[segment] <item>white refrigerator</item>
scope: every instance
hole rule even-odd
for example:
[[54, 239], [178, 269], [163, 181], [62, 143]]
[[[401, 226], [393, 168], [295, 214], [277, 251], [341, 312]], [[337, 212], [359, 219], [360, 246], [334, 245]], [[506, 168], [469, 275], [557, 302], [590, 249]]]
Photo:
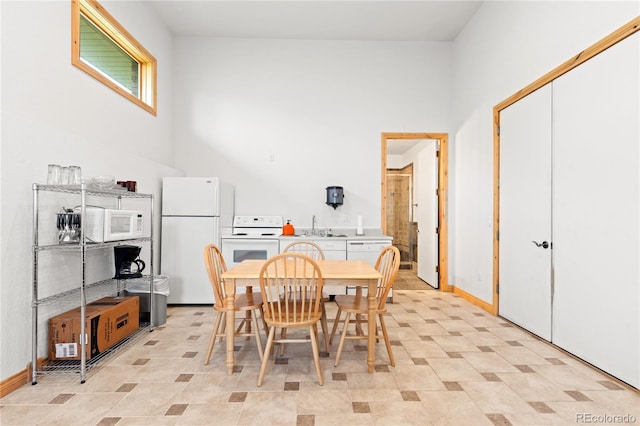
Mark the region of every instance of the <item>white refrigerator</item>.
[[232, 230], [234, 207], [234, 192], [232, 186], [215, 177], [163, 177], [162, 196], [161, 263], [160, 268], [161, 274], [169, 277], [170, 290], [167, 299], [167, 304], [214, 304], [214, 297], [204, 261], [204, 249], [206, 245], [213, 243], [220, 246], [220, 237], [224, 234], [230, 234]]

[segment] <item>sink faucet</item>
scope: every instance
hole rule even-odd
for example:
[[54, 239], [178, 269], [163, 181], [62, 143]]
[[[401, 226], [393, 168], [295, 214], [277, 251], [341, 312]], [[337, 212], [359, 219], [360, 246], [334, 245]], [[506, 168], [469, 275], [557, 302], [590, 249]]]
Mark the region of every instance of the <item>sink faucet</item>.
[[316, 221], [316, 216], [314, 215], [312, 215], [312, 224], [311, 235], [315, 235], [316, 233], [315, 229]]

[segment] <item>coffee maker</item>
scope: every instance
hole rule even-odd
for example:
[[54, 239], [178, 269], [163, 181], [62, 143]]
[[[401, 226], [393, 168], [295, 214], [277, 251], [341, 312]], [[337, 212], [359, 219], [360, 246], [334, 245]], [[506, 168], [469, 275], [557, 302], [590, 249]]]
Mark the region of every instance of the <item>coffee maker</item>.
[[130, 245], [120, 245], [114, 247], [115, 275], [114, 279], [121, 279], [140, 278], [145, 267], [145, 262], [138, 258], [142, 247]]

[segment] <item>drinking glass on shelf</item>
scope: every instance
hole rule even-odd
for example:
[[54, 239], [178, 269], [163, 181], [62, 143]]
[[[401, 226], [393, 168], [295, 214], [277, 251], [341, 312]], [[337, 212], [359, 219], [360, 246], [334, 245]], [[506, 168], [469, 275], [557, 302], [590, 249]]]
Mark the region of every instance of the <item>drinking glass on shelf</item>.
[[81, 183], [81, 168], [78, 166], [69, 166], [69, 171], [68, 184], [73, 185], [80, 185]]
[[61, 182], [61, 166], [56, 164], [49, 164], [48, 167], [47, 184], [52, 185], [59, 185]]
[[63, 167], [65, 166], [61, 167], [60, 182], [61, 185], [67, 185], [69, 182], [69, 178], [70, 174], [69, 167]]

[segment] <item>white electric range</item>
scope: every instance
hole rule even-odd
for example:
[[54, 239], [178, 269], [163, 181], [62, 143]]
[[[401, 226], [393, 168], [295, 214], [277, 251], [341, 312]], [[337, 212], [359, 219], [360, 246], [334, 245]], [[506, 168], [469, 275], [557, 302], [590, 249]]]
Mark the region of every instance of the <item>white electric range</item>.
[[267, 259], [279, 253], [279, 237], [282, 233], [283, 221], [282, 216], [234, 216], [232, 234], [221, 237], [221, 251], [228, 269], [246, 259]]

